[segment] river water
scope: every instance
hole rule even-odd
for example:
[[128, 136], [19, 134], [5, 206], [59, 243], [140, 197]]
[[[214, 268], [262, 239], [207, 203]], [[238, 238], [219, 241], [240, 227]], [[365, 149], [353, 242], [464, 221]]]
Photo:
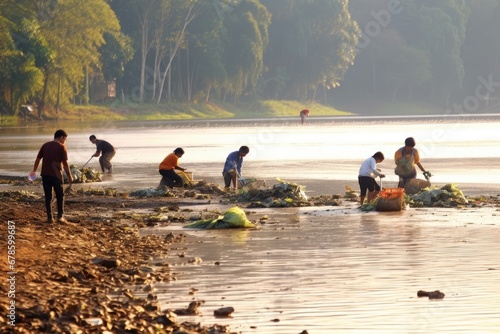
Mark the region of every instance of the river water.
[[[423, 166], [434, 174], [432, 181], [436, 184], [456, 183], [473, 193], [486, 190], [495, 192], [500, 184], [500, 149], [499, 116], [496, 117], [447, 119], [442, 117], [407, 120], [403, 119], [369, 118], [360, 119], [332, 118], [310, 119], [306, 126], [300, 126], [298, 120], [260, 120], [233, 122], [229, 121], [167, 122], [115, 122], [94, 124], [74, 123], [0, 129], [0, 175], [27, 175], [31, 170], [37, 152], [42, 143], [52, 139], [53, 133], [59, 128], [65, 129], [69, 135], [67, 143], [70, 163], [81, 166], [86, 163], [94, 152], [95, 147], [87, 138], [92, 134], [110, 142], [116, 147], [117, 153], [114, 159], [114, 176], [106, 178], [106, 186], [132, 188], [155, 187], [159, 181], [158, 166], [165, 156], [178, 147], [183, 147], [186, 153], [180, 160], [180, 165], [194, 172], [194, 178], [222, 184], [221, 171], [227, 154], [247, 144], [251, 150], [245, 159], [243, 175], [273, 181], [278, 177], [305, 185], [308, 195], [342, 193], [346, 184], [357, 189], [357, 172], [362, 161], [377, 151], [382, 151], [387, 159], [378, 165], [387, 176], [384, 180], [386, 188], [397, 185], [397, 178], [394, 174], [394, 152], [403, 145], [406, 137], [413, 136], [416, 140]], [[87, 166], [99, 169], [98, 161], [95, 157]]]
[[[205, 324], [219, 323], [231, 325], [232, 330], [247, 333], [341, 333], [500, 333], [500, 256], [496, 250], [500, 241], [500, 211], [496, 208], [447, 209], [441, 208], [409, 209], [398, 213], [361, 212], [353, 202], [344, 206], [277, 209], [251, 209], [251, 218], [270, 217], [258, 230], [244, 231], [234, 230], [200, 231], [186, 230], [179, 226], [145, 229], [144, 234], [185, 233], [188, 244], [186, 249], [167, 249], [165, 254], [179, 280], [156, 285], [156, 291], [164, 308], [185, 308], [191, 300], [203, 300], [202, 316], [184, 318]], [[48, 124], [42, 127], [1, 128], [0, 157], [0, 175], [28, 175], [40, 144], [51, 139], [55, 129], [62, 127], [70, 134], [67, 143], [70, 162], [82, 166], [90, 157], [95, 148], [87, 139], [91, 133], [116, 145], [114, 174], [99, 185], [127, 189], [155, 187], [160, 179], [157, 169], [159, 162], [179, 145], [186, 151], [179, 164], [194, 172], [194, 178], [221, 183], [221, 168], [227, 154], [242, 145], [250, 145], [251, 152], [245, 159], [243, 174], [272, 181], [277, 177], [305, 185], [307, 195], [343, 193], [346, 184], [357, 190], [357, 172], [362, 161], [377, 151], [385, 153], [387, 159], [378, 166], [389, 176], [383, 181], [386, 187], [394, 187], [398, 180], [393, 174], [393, 155], [409, 135], [415, 137], [424, 167], [433, 172], [433, 184], [457, 183], [466, 195], [484, 194], [497, 196], [500, 192], [500, 119], [479, 117], [450, 119], [429, 117], [424, 119], [312, 119], [303, 127], [298, 120], [235, 122], [187, 122], [79, 124]], [[417, 297], [417, 290], [439, 290], [447, 294], [443, 301]], [[230, 305], [236, 309], [231, 319], [213, 318], [213, 310]], [[95, 158], [88, 166], [99, 168]], [[229, 207], [216, 205], [222, 212]], [[202, 262], [190, 260], [201, 257]]]

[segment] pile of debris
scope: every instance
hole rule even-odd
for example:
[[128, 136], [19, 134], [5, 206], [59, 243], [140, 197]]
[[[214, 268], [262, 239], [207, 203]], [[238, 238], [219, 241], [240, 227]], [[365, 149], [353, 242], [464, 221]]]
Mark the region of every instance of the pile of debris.
[[287, 182], [277, 178], [278, 183], [271, 188], [259, 189], [253, 188], [240, 190], [242, 191], [234, 196], [237, 202], [251, 202], [250, 207], [289, 207], [308, 206], [309, 204], [307, 196], [304, 191], [305, 187], [291, 182]]
[[468, 201], [461, 190], [454, 184], [447, 184], [440, 188], [426, 188], [416, 194], [409, 196], [409, 202], [410, 206], [415, 207], [429, 206], [434, 207], [455, 207], [455, 206], [468, 204]]
[[209, 198], [209, 194], [220, 195], [225, 194], [225, 191], [218, 186], [214, 184], [203, 181], [198, 181], [194, 184], [184, 184], [184, 187], [179, 187], [171, 188], [167, 187], [163, 188], [148, 188], [136, 190], [129, 193], [129, 196], [142, 198], [155, 197], [171, 197], [188, 198], [205, 199]]
[[78, 168], [78, 165], [74, 164], [70, 166], [70, 170], [73, 180], [74, 183], [79, 183], [98, 182], [102, 182], [102, 180], [101, 173], [91, 168]]
[[17, 190], [15, 191], [1, 191], [0, 193], [0, 197], [3, 201], [16, 202], [20, 201], [25, 202], [29, 202], [31, 201], [40, 199], [40, 195], [36, 194], [36, 193], [23, 190]]

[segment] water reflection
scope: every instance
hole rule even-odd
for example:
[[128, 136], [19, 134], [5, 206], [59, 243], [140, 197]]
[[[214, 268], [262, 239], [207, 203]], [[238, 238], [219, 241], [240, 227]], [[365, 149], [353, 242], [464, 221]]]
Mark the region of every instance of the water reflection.
[[[256, 216], [267, 214], [275, 223], [265, 224], [258, 230], [246, 231], [243, 243], [239, 231], [201, 231], [187, 233], [189, 256], [200, 256], [203, 260], [202, 264], [176, 267], [180, 280], [165, 284], [164, 307], [184, 307], [193, 297], [185, 294], [191, 287], [198, 290], [193, 298], [205, 300], [202, 310], [203, 317], [194, 317], [192, 321], [201, 321], [207, 324], [216, 321], [211, 316], [214, 309], [229, 305], [236, 309], [232, 319], [223, 319], [234, 330], [244, 333], [298, 333], [305, 329], [312, 333], [372, 333], [379, 332], [414, 333], [495, 332], [500, 320], [497, 316], [500, 311], [498, 254], [490, 252], [500, 239], [500, 220], [494, 208], [463, 212], [455, 209], [420, 209], [396, 214], [360, 213], [350, 208], [305, 208], [298, 210], [279, 210], [257, 209]], [[415, 296], [418, 290], [442, 290], [446, 295], [445, 300], [433, 301]], [[488, 223], [479, 223], [487, 218]]]
[[[224, 123], [219, 126], [209, 123], [184, 124], [132, 122], [109, 123], [89, 126], [82, 124], [78, 127], [69, 128], [68, 147], [70, 164], [83, 165], [96, 150], [88, 139], [89, 134], [93, 134], [114, 144], [118, 151], [114, 159], [114, 178], [107, 181], [107, 186], [140, 188], [156, 186], [159, 182], [158, 163], [177, 146], [182, 146], [187, 152], [179, 162], [194, 173], [195, 178], [220, 182], [222, 165], [228, 153], [244, 144], [250, 146], [251, 151], [245, 160], [244, 175], [273, 181], [277, 177], [293, 181], [304, 181], [308, 191], [330, 194], [339, 192], [348, 180], [352, 186], [357, 187], [357, 171], [361, 162], [367, 157], [380, 150], [386, 154], [387, 159], [379, 165], [388, 175], [386, 187], [398, 182], [393, 171], [392, 155], [408, 135], [415, 136], [425, 167], [433, 172], [433, 182], [438, 183], [480, 184], [491, 187], [500, 185], [500, 179], [490, 176], [500, 174], [500, 151], [494, 148], [500, 146], [499, 121], [495, 119], [487, 122], [477, 121], [451, 121], [419, 120], [415, 122], [392, 122], [388, 121], [358, 122], [313, 122], [302, 128], [295, 123]], [[4, 128], [0, 134], [0, 174], [24, 176], [31, 170], [35, 156], [42, 143], [52, 139], [54, 129], [62, 123], [33, 128]], [[311, 180], [325, 180], [311, 188]], [[91, 161], [88, 166], [98, 168], [98, 161]], [[335, 187], [335, 191], [329, 190], [328, 183]]]

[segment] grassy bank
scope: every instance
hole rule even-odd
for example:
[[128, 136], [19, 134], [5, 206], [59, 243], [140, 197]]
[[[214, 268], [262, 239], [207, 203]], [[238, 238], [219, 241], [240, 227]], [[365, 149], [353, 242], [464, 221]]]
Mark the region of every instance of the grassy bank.
[[[75, 121], [83, 121], [87, 122], [98, 121], [150, 121], [210, 119], [246, 119], [292, 117], [298, 117], [300, 110], [307, 108], [311, 110], [311, 116], [342, 116], [354, 114], [317, 103], [306, 104], [296, 101], [257, 101], [249, 103], [206, 103], [201, 104], [189, 103], [147, 104], [124, 104], [102, 105], [90, 105], [86, 106], [72, 105], [66, 106], [63, 111], [56, 112], [52, 111], [47, 111], [44, 116], [44, 120]], [[0, 126], [12, 126], [22, 121], [13, 116], [5, 116], [0, 119]], [[38, 121], [33, 116], [29, 121]]]
[[[311, 111], [311, 117], [338, 116], [388, 116], [411, 115], [435, 115], [446, 114], [447, 111], [417, 104], [389, 103], [383, 103], [357, 104], [336, 108], [317, 103], [303, 103], [298, 101], [274, 100], [268, 100], [243, 103], [179, 103], [157, 104], [114, 103], [109, 105], [69, 105], [59, 112], [47, 111], [42, 119], [50, 121], [89, 122], [98, 121], [154, 121], [216, 119], [245, 119], [298, 117], [299, 111], [306, 108]], [[0, 126], [7, 127], [21, 125], [26, 122], [14, 116], [0, 115]], [[29, 124], [39, 122], [38, 118], [33, 116], [28, 119]], [[489, 112], [500, 112], [495, 110]]]
[[[206, 119], [247, 119], [264, 118], [297, 117], [300, 111], [305, 108], [309, 108], [313, 116], [330, 116], [351, 115], [352, 113], [343, 111], [316, 103], [308, 105], [295, 101], [259, 101], [250, 103], [213, 103], [193, 104], [183, 103], [128, 105], [116, 105], [112, 107], [97, 107], [93, 106], [83, 107], [73, 107], [67, 115], [68, 119], [76, 119], [85, 114], [85, 119], [98, 117], [102, 117], [107, 120], [183, 120]], [[89, 115], [89, 109], [95, 115]]]

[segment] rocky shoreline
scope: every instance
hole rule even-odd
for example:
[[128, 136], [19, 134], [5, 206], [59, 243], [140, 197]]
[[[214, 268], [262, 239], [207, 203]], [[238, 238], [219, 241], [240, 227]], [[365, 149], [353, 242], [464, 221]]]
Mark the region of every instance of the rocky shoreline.
[[[69, 193], [66, 199], [67, 224], [45, 224], [43, 196], [22, 190], [29, 183], [23, 178], [0, 177], [0, 184], [7, 185], [1, 193], [0, 215], [7, 237], [0, 240], [0, 248], [7, 253], [10, 246], [15, 246], [11, 257], [2, 256], [0, 261], [3, 272], [11, 284], [1, 285], [0, 308], [0, 332], [30, 333], [35, 332], [64, 333], [231, 333], [230, 328], [224, 324], [223, 310], [214, 310], [212, 325], [202, 326], [198, 323], [183, 321], [182, 315], [196, 315], [203, 301], [192, 298], [192, 302], [183, 309], [162, 309], [154, 290], [154, 284], [178, 279], [167, 262], [159, 260], [169, 252], [176, 252], [183, 247], [184, 233], [140, 236], [140, 229], [149, 226], [175, 224], [182, 225], [195, 220], [218, 216], [220, 206], [238, 205], [246, 209], [249, 220], [256, 220], [249, 209], [263, 205], [284, 206], [296, 205], [305, 206], [341, 205], [346, 201], [357, 201], [356, 197], [351, 194], [311, 198], [306, 201], [277, 199], [283, 189], [248, 190], [243, 196], [224, 192], [216, 186], [208, 184], [170, 191], [163, 196], [133, 197], [108, 189], [90, 188]], [[500, 197], [469, 198], [469, 207], [488, 206], [500, 207]], [[266, 202], [262, 194], [271, 194], [278, 197]], [[183, 258], [187, 264], [193, 259]]]
[[[168, 251], [173, 243], [182, 243], [183, 233], [161, 237], [152, 235], [139, 237], [140, 224], [133, 224], [134, 218], [122, 219], [108, 213], [123, 208], [123, 201], [115, 197], [73, 201], [69, 200], [66, 206], [71, 218], [69, 224], [43, 224], [43, 203], [38, 200], [4, 201], [0, 206], [0, 213], [3, 222], [12, 221], [15, 225], [15, 262], [9, 264], [6, 257], [2, 257], [2, 273], [15, 272], [9, 276], [15, 279], [10, 287], [2, 284], [0, 326], [1, 332], [96, 333], [144, 333], [230, 333], [226, 327], [217, 324], [207, 327], [192, 323], [184, 323], [176, 315], [177, 310], [162, 310], [154, 292], [154, 284], [177, 279], [166, 263], [152, 263], [150, 259], [159, 258]], [[147, 298], [137, 298], [130, 287], [135, 287], [147, 294]], [[1, 248], [7, 250], [7, 243], [3, 239]], [[15, 293], [14, 298], [9, 298], [9, 293]], [[154, 204], [148, 200], [148, 205]]]

